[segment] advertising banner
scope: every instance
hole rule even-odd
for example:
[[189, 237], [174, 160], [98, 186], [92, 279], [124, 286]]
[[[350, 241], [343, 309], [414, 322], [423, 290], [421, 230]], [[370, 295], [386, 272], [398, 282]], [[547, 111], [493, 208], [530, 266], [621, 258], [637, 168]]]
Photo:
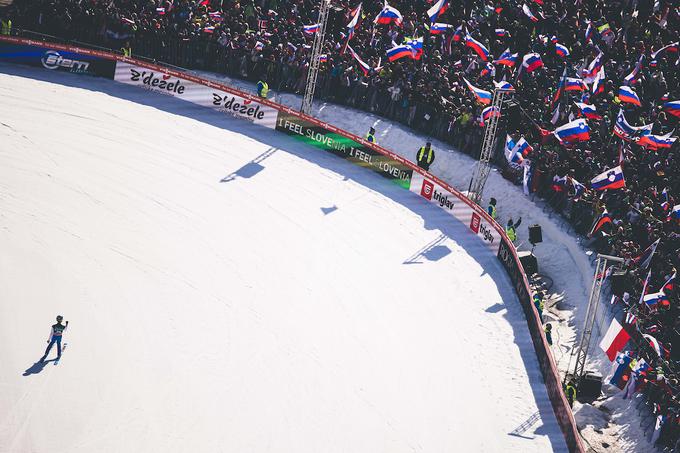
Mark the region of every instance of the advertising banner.
[[474, 208], [444, 187], [433, 181], [418, 173], [413, 173], [409, 190], [418, 194], [432, 203], [437, 205], [442, 209], [464, 224], [485, 243], [493, 253], [497, 253], [501, 240], [501, 236], [495, 228], [482, 216], [476, 212]]
[[176, 97], [198, 105], [215, 109], [233, 116], [253, 122], [274, 129], [278, 113], [276, 109], [206, 85], [197, 83], [187, 79], [160, 71], [138, 66], [123, 62], [118, 62], [115, 69], [115, 81], [135, 86], [159, 93]]
[[359, 165], [372, 170], [394, 181], [399, 185], [405, 188], [410, 188], [410, 179], [413, 173], [412, 169], [402, 163], [351, 139], [329, 130], [320, 125], [303, 119], [293, 114], [280, 110], [276, 126], [276, 130], [283, 132], [294, 138], [306, 143], [325, 150]]
[[98, 57], [42, 46], [18, 44], [0, 41], [0, 60], [42, 68], [46, 70], [68, 72], [108, 78], [113, 79], [115, 65], [115, 61]]

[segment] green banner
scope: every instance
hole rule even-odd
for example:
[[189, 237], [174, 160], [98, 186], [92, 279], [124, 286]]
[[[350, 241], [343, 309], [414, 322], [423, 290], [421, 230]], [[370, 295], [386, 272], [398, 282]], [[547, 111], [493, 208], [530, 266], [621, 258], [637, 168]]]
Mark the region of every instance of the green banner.
[[303, 142], [325, 150], [354, 163], [372, 170], [393, 181], [403, 188], [409, 189], [412, 171], [409, 167], [394, 159], [353, 140], [328, 130], [321, 126], [302, 119], [290, 113], [279, 111], [276, 126], [276, 130], [283, 132]]

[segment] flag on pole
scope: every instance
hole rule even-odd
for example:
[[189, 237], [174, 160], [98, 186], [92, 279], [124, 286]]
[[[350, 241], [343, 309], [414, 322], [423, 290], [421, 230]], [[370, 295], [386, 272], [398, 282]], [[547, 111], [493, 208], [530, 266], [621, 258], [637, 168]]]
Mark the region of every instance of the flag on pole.
[[600, 343], [600, 347], [607, 355], [610, 361], [614, 361], [618, 352], [622, 350], [630, 339], [630, 335], [628, 333], [614, 317], [608, 329]]
[[538, 22], [539, 20], [539, 18], [534, 15], [530, 9], [526, 4], [523, 4], [522, 9], [525, 15], [533, 22]]
[[303, 25], [303, 32], [307, 34], [314, 34], [318, 32], [320, 28], [320, 24], [314, 24], [310, 25]]
[[591, 180], [591, 189], [598, 191], [608, 189], [617, 189], [625, 187], [625, 178], [621, 167], [619, 166], [605, 171]]
[[385, 1], [383, 9], [380, 12], [375, 18], [374, 23], [379, 24], [389, 24], [393, 23], [398, 26], [402, 25], [403, 18], [400, 12], [395, 8], [391, 6]]
[[347, 45], [348, 50], [352, 56], [357, 62], [364, 75], [364, 76], [368, 76], [369, 73], [371, 69], [369, 65], [360, 58], [358, 54], [354, 51], [352, 47], [348, 45], [348, 47]]
[[469, 34], [465, 36], [465, 42], [466, 46], [474, 50], [477, 55], [484, 61], [488, 61], [490, 53], [486, 47], [481, 43], [473, 38]]
[[518, 53], [512, 53], [509, 48], [502, 53], [498, 59], [494, 61], [494, 64], [504, 65], [510, 67], [514, 66], [518, 58]]
[[589, 128], [585, 119], [579, 118], [555, 129], [553, 133], [561, 143], [571, 143], [581, 141], [586, 141], [590, 139]]
[[492, 97], [490, 92], [476, 87], [470, 83], [467, 79], [463, 78], [464, 82], [480, 104], [487, 105], [491, 103]]
[[438, 0], [427, 12], [428, 17], [430, 18], [430, 22], [432, 23], [436, 22], [439, 17], [444, 13], [449, 6], [449, 0]]
[[637, 106], [641, 106], [641, 102], [638, 96], [632, 88], [628, 86], [623, 85], [619, 87], [618, 95], [619, 99], [623, 102], [630, 103]]
[[648, 246], [642, 254], [632, 260], [636, 264], [642, 269], [646, 269], [650, 264], [655, 252], [657, 247], [660, 242], [660, 238], [655, 241], [655, 242]]
[[612, 220], [606, 208], [605, 209], [598, 219], [597, 219], [590, 232], [588, 237], [592, 237], [599, 231], [607, 224], [612, 225]]

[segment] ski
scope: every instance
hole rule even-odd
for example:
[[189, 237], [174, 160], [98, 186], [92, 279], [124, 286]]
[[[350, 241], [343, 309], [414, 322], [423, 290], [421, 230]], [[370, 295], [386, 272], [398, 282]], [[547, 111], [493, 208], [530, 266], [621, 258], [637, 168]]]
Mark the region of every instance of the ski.
[[[61, 350], [61, 351], [62, 356], [67, 347], [68, 343], [64, 343], [64, 344]], [[54, 366], [57, 366], [59, 363], [61, 356], [54, 361]]]

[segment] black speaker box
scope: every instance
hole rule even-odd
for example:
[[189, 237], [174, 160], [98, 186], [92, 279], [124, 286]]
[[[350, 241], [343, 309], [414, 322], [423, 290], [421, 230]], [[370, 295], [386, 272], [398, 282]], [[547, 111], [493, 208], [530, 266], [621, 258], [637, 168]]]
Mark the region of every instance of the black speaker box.
[[522, 252], [517, 252], [520, 261], [527, 275], [531, 275], [537, 273], [538, 273], [538, 266], [537, 259], [531, 252], [526, 251]]
[[540, 225], [536, 224], [534, 225], [529, 226], [529, 242], [534, 245], [542, 242], [542, 230]]
[[602, 388], [602, 376], [595, 372], [586, 372], [582, 377], [578, 386], [577, 397], [582, 402], [593, 401], [600, 396]]
[[624, 292], [628, 291], [629, 284], [628, 271], [613, 271], [610, 277], [611, 290], [614, 295], [621, 297]]

